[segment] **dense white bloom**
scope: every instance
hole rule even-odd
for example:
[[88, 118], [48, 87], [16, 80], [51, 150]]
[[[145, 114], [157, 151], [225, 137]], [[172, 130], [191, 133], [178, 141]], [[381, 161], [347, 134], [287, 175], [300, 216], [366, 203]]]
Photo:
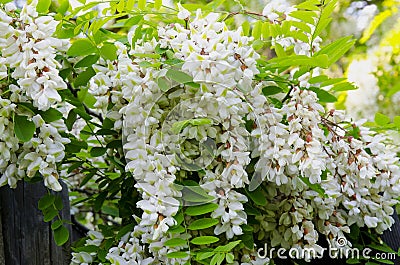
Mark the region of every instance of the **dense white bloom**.
[[[254, 228], [259, 240], [265, 240], [273, 246], [292, 247], [297, 249], [310, 248], [319, 253], [323, 250], [317, 243], [321, 234], [331, 242], [349, 233], [352, 224], [374, 228], [379, 234], [393, 225], [392, 213], [400, 187], [400, 170], [397, 155], [383, 144], [386, 139], [362, 126], [362, 122], [354, 123], [340, 111], [326, 111], [318, 102], [317, 94], [310, 90], [309, 78], [319, 74], [319, 68], [298, 77], [299, 84], [292, 87], [287, 101], [280, 107], [273, 106], [263, 94], [262, 88], [269, 83], [253, 81], [258, 73], [256, 61], [260, 57], [251, 46], [253, 39], [242, 35], [241, 29], [230, 31], [214, 12], [204, 16], [199, 10], [192, 20], [189, 13], [179, 5], [179, 17], [185, 25], [177, 24], [158, 27], [158, 39], [132, 41], [136, 27], [128, 33], [129, 47], [115, 41], [119, 58], [114, 61], [101, 60], [94, 67], [96, 74], [89, 82], [89, 91], [97, 100], [95, 107], [103, 115], [117, 121], [114, 129], [123, 131], [125, 156], [128, 162], [126, 168], [136, 181], [135, 187], [142, 197], [136, 204], [143, 211], [132, 233], [123, 238], [120, 243], [109, 250], [106, 258], [113, 264], [184, 264], [188, 258], [176, 259], [167, 258], [168, 253], [185, 250], [187, 246], [170, 247], [163, 244], [173, 236], [168, 231], [180, 222], [191, 225], [198, 217], [185, 216], [182, 221], [178, 215], [186, 202], [184, 181], [196, 179], [199, 186], [193, 186], [210, 195], [210, 201], [219, 206], [209, 215], [218, 221], [213, 230], [214, 235], [223, 235], [220, 239], [229, 240], [242, 234], [248, 219], [245, 207], [251, 197], [241, 193], [250, 187], [256, 188], [266, 201], [255, 206], [257, 224]], [[320, 38], [306, 33], [307, 43], [284, 35], [273, 38], [272, 43], [307, 57], [319, 50]], [[282, 1], [273, 1], [265, 8], [263, 14], [274, 23], [285, 16], [289, 19], [292, 9]], [[265, 264], [269, 263], [244, 250], [234, 250], [235, 258], [245, 264]], [[171, 77], [171, 71], [180, 71], [192, 78], [195, 83], [181, 84]], [[191, 234], [179, 233], [175, 235], [186, 241]], [[182, 64], [170, 66], [170, 59]], [[289, 76], [293, 79], [298, 69], [294, 69]], [[139, 54], [147, 54], [149, 58], [142, 58]], [[40, 168], [40, 159], [34, 166]]]
[[354, 118], [358, 118], [363, 117], [372, 120], [374, 116], [378, 109], [377, 100], [379, 92], [378, 81], [377, 77], [373, 74], [376, 70], [376, 66], [372, 59], [365, 59], [361, 60], [356, 60], [352, 61], [347, 70], [347, 74], [349, 81], [354, 82], [358, 87], [358, 89], [349, 91], [347, 93], [346, 104], [346, 108], [349, 112]]

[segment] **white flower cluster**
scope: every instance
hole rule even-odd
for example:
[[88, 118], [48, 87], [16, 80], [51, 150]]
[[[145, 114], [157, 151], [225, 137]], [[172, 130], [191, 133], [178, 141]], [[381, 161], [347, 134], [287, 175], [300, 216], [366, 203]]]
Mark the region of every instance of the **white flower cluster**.
[[[316, 52], [320, 51], [320, 44], [322, 40], [319, 36], [314, 36], [308, 32], [304, 32], [307, 39], [307, 41], [294, 37], [290, 37], [282, 35], [279, 35], [272, 39], [272, 46], [275, 46], [277, 44], [281, 45], [284, 50], [294, 49], [295, 54], [309, 56]], [[286, 21], [299, 21], [299, 19], [293, 17], [289, 14], [297, 9], [291, 5], [288, 1], [284, 0], [279, 0], [277, 1], [270, 1], [264, 8], [262, 14], [265, 17], [273, 24], [280, 24]], [[310, 29], [311, 32], [315, 30], [315, 25], [306, 22], [306, 26]], [[300, 29], [294, 25], [290, 26], [290, 31], [295, 32], [302, 29]]]
[[[259, 73], [255, 63], [259, 56], [251, 47], [252, 38], [242, 36], [241, 29], [231, 32], [216, 14], [203, 15], [199, 10], [194, 19], [180, 5], [179, 18], [187, 22], [187, 27], [177, 24], [159, 27], [157, 40], [131, 42], [129, 49], [116, 42], [119, 52], [118, 63], [106, 61], [95, 67], [97, 74], [91, 79], [89, 91], [98, 99], [96, 107], [105, 115], [117, 120], [124, 116], [123, 128], [126, 139], [124, 147], [129, 170], [137, 182], [135, 186], [143, 198], [136, 205], [144, 211], [135, 229], [116, 246], [110, 249], [107, 258], [112, 264], [184, 264], [188, 259], [168, 259], [167, 254], [185, 247], [165, 247], [163, 243], [172, 238], [168, 230], [178, 222], [175, 218], [185, 194], [175, 185], [196, 175], [198, 183], [219, 206], [210, 216], [219, 221], [214, 230], [215, 235], [225, 234], [227, 240], [243, 233], [242, 226], [248, 222], [244, 204], [250, 199], [240, 192], [251, 184], [248, 170], [251, 160], [258, 161], [251, 181], [258, 178], [267, 202], [265, 206], [254, 206], [261, 212], [256, 217], [260, 224], [255, 229], [259, 240], [266, 240], [274, 246], [321, 249], [317, 242], [321, 233], [331, 241], [350, 232], [350, 225], [366, 226], [380, 233], [392, 225], [393, 206], [400, 188], [400, 172], [398, 157], [384, 145], [384, 136], [369, 131], [359, 123], [354, 124], [338, 111], [325, 112], [314, 92], [293, 86], [289, 101], [281, 108], [273, 107], [262, 93], [263, 83], [254, 85], [254, 76]], [[243, 250], [235, 252], [239, 264], [267, 264], [269, 260], [261, 260]], [[170, 72], [179, 70], [192, 77], [199, 87], [191, 83], [181, 84], [171, 79]], [[208, 156], [203, 156], [201, 146], [215, 146]], [[183, 222], [191, 223], [195, 218], [187, 216]], [[161, 86], [160, 80], [170, 85], [167, 89]], [[127, 35], [130, 42], [134, 33], [134, 29]], [[246, 126], [246, 122], [253, 122], [252, 129]], [[181, 234], [182, 239], [187, 240], [190, 235]], [[170, 64], [178, 60], [179, 66]], [[199, 166], [202, 171], [193, 173]]]
[[[346, 124], [346, 117], [338, 111], [332, 111], [325, 113], [314, 92], [296, 89], [292, 92], [290, 102], [279, 109], [271, 108], [263, 115], [267, 117], [259, 119], [262, 126], [264, 120], [269, 131], [255, 134], [259, 138], [258, 151], [260, 158], [256, 167], [268, 192], [268, 202], [264, 209], [269, 213], [255, 217], [260, 221], [259, 238], [267, 238], [273, 246], [294, 247], [312, 247], [318, 251], [322, 249], [317, 243], [319, 233], [326, 235], [331, 242], [349, 232], [352, 224], [374, 228], [379, 234], [393, 225], [393, 206], [397, 203], [396, 194], [400, 188], [400, 170], [396, 154], [384, 145], [385, 137], [368, 130], [359, 123], [353, 125], [350, 121]], [[320, 185], [327, 197], [323, 197], [317, 189], [309, 189], [315, 184]], [[264, 129], [260, 128], [253, 131], [255, 133]], [[282, 118], [286, 116], [287, 122]]]
[[46, 110], [56, 103], [61, 101], [61, 97], [56, 90], [67, 88], [65, 83], [58, 74], [59, 63], [55, 59], [56, 51], [65, 49], [67, 42], [52, 37], [58, 23], [50, 16], [38, 16], [36, 9], [37, 0], [27, 5], [25, 5], [18, 16], [12, 15], [15, 9], [8, 4], [10, 16], [5, 12], [0, 10], [0, 30], [3, 34], [0, 40], [1, 58], [1, 66], [15, 69], [10, 76], [17, 81], [19, 88], [18, 90], [19, 94], [13, 95], [18, 101], [27, 100], [32, 101], [35, 107], [41, 110]]
[[30, 178], [34, 177], [37, 172], [43, 175], [45, 186], [59, 192], [62, 188], [58, 181], [59, 177], [56, 163], [61, 162], [64, 157], [64, 144], [68, 143], [69, 139], [63, 137], [59, 134], [59, 130], [65, 129], [65, 124], [59, 122], [45, 123], [40, 115], [36, 115], [31, 118], [35, 125], [37, 133], [30, 141], [26, 142], [22, 145], [19, 143], [19, 139], [15, 136], [13, 120], [13, 115], [17, 108], [16, 104], [7, 99], [0, 98], [0, 157], [0, 186], [8, 184], [10, 187], [15, 188], [18, 180], [22, 179], [26, 176]]
[[378, 79], [374, 74], [377, 70], [376, 63], [373, 58], [357, 60], [352, 61], [347, 70], [348, 80], [355, 83], [359, 89], [353, 90], [347, 92], [347, 96], [345, 105], [349, 113], [356, 119], [361, 117], [373, 120], [375, 114], [378, 110], [378, 106], [377, 101], [379, 92]]
[[[29, 5], [25, 5], [18, 15], [15, 10], [15, 6], [11, 3], [7, 4], [4, 10], [0, 10], [0, 30], [2, 34], [0, 38], [0, 79], [8, 78], [5, 90], [3, 86], [0, 90], [2, 94], [0, 98], [0, 149], [0, 186], [7, 184], [15, 189], [18, 180], [22, 179], [26, 176], [30, 178], [34, 177], [37, 172], [43, 176], [45, 185], [56, 191], [61, 191], [61, 186], [58, 181], [57, 163], [62, 161], [64, 157], [64, 144], [70, 141], [60, 136], [59, 131], [64, 130], [65, 126], [62, 120], [46, 123], [39, 114], [34, 115], [17, 104], [31, 104], [39, 110], [46, 111], [62, 99], [56, 90], [66, 88], [66, 84], [58, 74], [59, 63], [55, 59], [56, 51], [63, 50], [64, 42], [58, 39], [51, 37], [55, 30], [57, 23], [51, 16], [43, 16], [39, 17], [36, 8], [37, 1], [32, 1]], [[16, 114], [25, 116], [35, 124], [36, 132], [30, 141], [20, 144], [14, 130], [14, 118]]]

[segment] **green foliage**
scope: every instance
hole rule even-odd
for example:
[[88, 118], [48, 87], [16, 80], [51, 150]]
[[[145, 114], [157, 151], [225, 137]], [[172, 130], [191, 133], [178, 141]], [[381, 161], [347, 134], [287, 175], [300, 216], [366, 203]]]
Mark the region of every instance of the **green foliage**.
[[51, 225], [51, 229], [53, 232], [54, 240], [58, 246], [64, 245], [69, 239], [69, 231], [64, 224], [66, 224], [59, 214], [59, 213], [63, 208], [63, 204], [61, 196], [52, 194], [53, 193], [48, 193], [42, 197], [38, 202], [38, 209], [42, 211], [44, 217], [43, 218], [44, 222], [49, 222], [53, 221]]
[[191, 206], [186, 208], [185, 213], [186, 215], [191, 216], [196, 216], [201, 215], [212, 212], [218, 208], [218, 204], [212, 203], [206, 203], [208, 204], [204, 204], [196, 206]]
[[206, 245], [218, 242], [219, 240], [220, 239], [214, 236], [200, 236], [202, 237], [197, 237], [191, 240], [191, 243], [197, 245]]
[[14, 128], [15, 134], [21, 142], [28, 142], [33, 136], [35, 132], [36, 128], [35, 123], [34, 125], [33, 121], [29, 120], [27, 116], [23, 116], [15, 114], [14, 117]]
[[188, 227], [189, 230], [199, 230], [208, 228], [214, 226], [219, 223], [219, 220], [210, 218], [201, 218], [203, 219], [199, 219], [192, 222]]
[[67, 53], [69, 56], [81, 56], [88, 55], [93, 53], [97, 53], [97, 51], [96, 47], [90, 40], [86, 39], [79, 39], [72, 43], [72, 44], [68, 50]]
[[[72, 204], [82, 210], [92, 212], [95, 226], [99, 228], [105, 236], [100, 246], [83, 246], [83, 242], [76, 242], [74, 251], [96, 252], [95, 263], [107, 264], [105, 257], [110, 247], [132, 231], [137, 221], [132, 215], [141, 216], [135, 204], [141, 199], [135, 187], [135, 181], [129, 172], [124, 172], [127, 164], [123, 150], [124, 139], [121, 132], [114, 128], [115, 118], [110, 116], [103, 117], [92, 109], [97, 100], [88, 91], [88, 84], [91, 78], [96, 75], [96, 64], [119, 62], [115, 40], [129, 46], [128, 36], [134, 45], [138, 41], [147, 41], [157, 37], [157, 26], [163, 24], [186, 23], [175, 18], [176, 10], [164, 7], [162, 1], [128, 0], [111, 1], [110, 7], [101, 12], [93, 9], [98, 3], [88, 3], [72, 10], [67, 0], [60, 1], [54, 10], [50, 0], [41, 0], [36, 10], [40, 13], [56, 12], [59, 23], [55, 36], [64, 39], [71, 38], [72, 46], [57, 58], [63, 68], [59, 73], [68, 84], [68, 89], [58, 91], [63, 101], [72, 104], [68, 114], [54, 108], [42, 112], [28, 104], [20, 103], [13, 119], [15, 134], [22, 143], [30, 141], [36, 132], [36, 127], [30, 118], [38, 113], [47, 123], [63, 120], [69, 132], [83, 121], [84, 126], [77, 137], [68, 132], [63, 133], [72, 141], [65, 145], [66, 157], [62, 163], [69, 174], [83, 174], [78, 187], [71, 192]], [[339, 92], [357, 89], [344, 78], [331, 78], [325, 69], [337, 68], [344, 63], [340, 60], [353, 49], [357, 42], [353, 37], [343, 37], [330, 41], [324, 38], [319, 51], [311, 49], [310, 55], [296, 54], [293, 47], [287, 48], [275, 40], [279, 38], [292, 38], [297, 42], [302, 42], [312, 47], [317, 41], [317, 37], [329, 34], [329, 25], [334, 17], [339, 1], [307, 0], [299, 3], [290, 15], [294, 20], [281, 20], [277, 23], [271, 23], [265, 16], [247, 10], [247, 3], [234, 1], [219, 1], [187, 3], [183, 6], [189, 10], [200, 8], [204, 11], [226, 10], [227, 15], [225, 20], [229, 27], [237, 27], [234, 16], [243, 15], [242, 34], [253, 37], [252, 47], [262, 55], [256, 66], [260, 72], [255, 79], [269, 83], [262, 88], [262, 92], [275, 107], [280, 108], [285, 101], [289, 99], [291, 90], [300, 85], [303, 75], [309, 74], [308, 82], [311, 86], [301, 88], [314, 91], [322, 104], [337, 102]], [[185, 175], [174, 183], [182, 193], [180, 210], [175, 217], [177, 224], [168, 230], [172, 238], [164, 242], [164, 246], [181, 249], [167, 254], [167, 258], [189, 258], [188, 264], [229, 264], [235, 261], [234, 249], [252, 249], [261, 242], [257, 230], [260, 225], [257, 217], [268, 214], [268, 187], [262, 185], [253, 190], [245, 189], [239, 190], [249, 198], [244, 208], [248, 216], [248, 224], [241, 226], [243, 234], [230, 240], [214, 236], [213, 229], [220, 221], [210, 215], [219, 208], [214, 197], [196, 183], [188, 185], [184, 181]], [[193, 81], [193, 77], [181, 71], [182, 60], [176, 59], [172, 51], [157, 46], [154, 52], [130, 54], [131, 58], [145, 58], [137, 66], [144, 69], [165, 69], [164, 75], [154, 80], [167, 97], [181, 87], [190, 87], [195, 91], [203, 88]], [[60, 197], [49, 193], [38, 202], [38, 207], [43, 213], [44, 221], [50, 222], [57, 245], [62, 245], [69, 240], [69, 232], [59, 215], [62, 205]], [[392, 117], [383, 113], [377, 113], [373, 122], [368, 123], [375, 130], [400, 130], [400, 116]], [[174, 122], [171, 131], [175, 134], [179, 134], [188, 127], [200, 128], [215, 122], [207, 118], [197, 118]], [[368, 40], [385, 19], [389, 17], [387, 11], [378, 14], [364, 34], [361, 43]], [[315, 191], [323, 198], [329, 197], [319, 184], [312, 184], [307, 177], [298, 176], [303, 184]], [[391, 249], [373, 242], [370, 247], [376, 250], [390, 253]], [[365, 235], [353, 228], [350, 237], [355, 242]], [[191, 177], [197, 181], [203, 173], [200, 168], [194, 168]], [[389, 96], [400, 91], [400, 85], [390, 86]], [[77, 213], [77, 220], [86, 223], [85, 214]], [[127, 36], [127, 31], [132, 27], [136, 28], [132, 35]], [[358, 264], [359, 260], [348, 260], [348, 264]], [[107, 110], [111, 110], [115, 102], [110, 101]], [[355, 128], [351, 133], [359, 135]], [[116, 221], [118, 225], [107, 225]], [[375, 262], [367, 261], [369, 265]]]

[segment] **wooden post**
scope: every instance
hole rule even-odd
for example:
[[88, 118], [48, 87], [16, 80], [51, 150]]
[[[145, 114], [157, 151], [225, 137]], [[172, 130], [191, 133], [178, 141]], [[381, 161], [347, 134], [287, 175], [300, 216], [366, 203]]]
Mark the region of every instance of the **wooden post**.
[[4, 247], [3, 241], [2, 226], [1, 209], [1, 202], [0, 204], [0, 265], [5, 265]]
[[[0, 232], [2, 229], [2, 234], [3, 240], [0, 240], [0, 265], [1, 265], [2, 257], [6, 265], [20, 264], [39, 265], [68, 265], [70, 262], [70, 241], [63, 247], [57, 247], [54, 241], [50, 223], [45, 223], [41, 212], [38, 208], [38, 201], [47, 191], [42, 182], [33, 184], [23, 182], [19, 182], [16, 189], [5, 187], [0, 188]], [[67, 186], [63, 184], [62, 196], [64, 208], [60, 214], [63, 219], [70, 220], [70, 211]], [[1, 248], [3, 244], [3, 255]], [[71, 233], [70, 225], [69, 229]]]

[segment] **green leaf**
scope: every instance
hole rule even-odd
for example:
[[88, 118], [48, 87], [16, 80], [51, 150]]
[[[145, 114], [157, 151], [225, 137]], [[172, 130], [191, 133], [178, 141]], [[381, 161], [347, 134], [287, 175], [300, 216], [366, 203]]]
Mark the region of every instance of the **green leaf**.
[[95, 211], [99, 211], [102, 207], [102, 206], [108, 195], [108, 191], [106, 190], [103, 191], [96, 196], [94, 203], [94, 209]]
[[175, 122], [172, 126], [171, 130], [174, 134], [178, 134], [185, 128], [190, 125], [197, 126], [203, 125], [207, 125], [212, 124], [212, 120], [207, 118], [195, 118], [197, 119], [193, 119]]
[[313, 25], [315, 24], [315, 20], [313, 19], [318, 15], [314, 12], [310, 11], [292, 11], [289, 15], [294, 18], [296, 18], [300, 20], [310, 24]]
[[100, 56], [96, 54], [92, 54], [85, 57], [77, 63], [76, 63], [74, 67], [77, 68], [85, 67], [89, 67], [96, 63], [100, 57]]
[[395, 125], [399, 130], [400, 128], [400, 116], [395, 116], [393, 121]]
[[242, 25], [243, 34], [244, 36], [248, 36], [250, 31], [250, 22], [249, 24], [248, 20], [246, 20], [242, 23], [241, 27]]
[[199, 236], [201, 237], [197, 237], [191, 240], [191, 243], [197, 245], [206, 245], [218, 242], [219, 240], [220, 239], [214, 236]]
[[212, 196], [208, 195], [208, 194], [204, 189], [199, 186], [184, 186], [182, 190], [182, 197], [186, 202], [197, 203], [208, 203], [213, 201], [216, 199]]
[[96, 134], [99, 135], [118, 135], [118, 132], [114, 130], [108, 129], [98, 129], [100, 130], [96, 131]]
[[262, 190], [261, 187], [259, 187], [253, 191], [248, 191], [250, 190], [245, 189], [245, 191], [248, 197], [256, 204], [261, 206], [265, 206], [267, 204], [267, 200], [265, 195]]
[[145, 8], [146, 4], [146, 0], [139, 0], [138, 3], [138, 7], [141, 11], [142, 10]]
[[[100, 54], [104, 59], [112, 61], [117, 59], [117, 49], [115, 45], [111, 43], [105, 43], [100, 49]], [[123, 2], [122, 0], [121, 2]]]
[[263, 22], [259, 20], [255, 23], [252, 31], [252, 35], [256, 41], [257, 40], [260, 39], [261, 35], [262, 25]]
[[180, 259], [188, 257], [190, 255], [186, 252], [179, 251], [175, 252], [172, 252], [167, 254], [167, 257], [170, 258], [175, 258]]
[[54, 230], [58, 229], [59, 227], [63, 225], [63, 221], [61, 220], [58, 220], [54, 221], [51, 225], [51, 229]]
[[172, 69], [169, 69], [166, 74], [166, 77], [168, 77], [177, 82], [180, 83], [185, 84], [183, 83], [193, 82], [193, 78], [189, 75], [183, 72]]
[[274, 49], [277, 56], [280, 57], [286, 57], [287, 55], [284, 49], [279, 43], [275, 43]]
[[51, 108], [45, 111], [39, 111], [39, 113], [45, 122], [49, 123], [55, 121], [60, 120], [63, 116], [63, 114], [59, 111], [56, 109]]
[[51, 0], [39, 0], [36, 7], [36, 11], [39, 13], [47, 13], [51, 4]]
[[88, 55], [93, 53], [97, 53], [97, 50], [93, 43], [87, 39], [79, 39], [72, 43], [72, 44], [70, 48], [68, 49], [67, 54], [67, 55], [72, 56], [81, 56]]
[[74, 112], [82, 118], [87, 121], [90, 121], [92, 118], [93, 117], [89, 115], [83, 107], [81, 108], [77, 108], [73, 109]]
[[236, 240], [238, 241], [234, 241], [227, 244], [223, 246], [219, 246], [216, 248], [215, 248], [214, 252], [226, 252], [224, 253], [232, 251], [236, 246], [240, 244], [241, 240]]
[[171, 239], [170, 239], [165, 242], [164, 241], [164, 246], [170, 247], [185, 246], [187, 245], [187, 241], [183, 239], [179, 238], [173, 238]]
[[319, 85], [322, 87], [323, 87], [336, 84], [341, 83], [347, 79], [345, 78], [328, 78]]
[[154, 3], [154, 8], [157, 10], [159, 10], [162, 5], [162, 0], [155, 0]]
[[15, 114], [14, 117], [14, 130], [15, 134], [19, 140], [23, 142], [27, 142], [30, 141], [34, 134], [36, 129], [36, 127], [33, 121], [28, 120], [28, 116], [22, 116]]
[[252, 45], [253, 49], [257, 51], [258, 50], [262, 49], [264, 45], [264, 42], [262, 40], [258, 39], [254, 41]]
[[[348, 82], [342, 82], [344, 83], [339, 83], [334, 85], [331, 89], [331, 90], [336, 91], [343, 91], [354, 90], [358, 88], [352, 84]], [[326, 83], [325, 81], [324, 83]]]
[[125, 5], [125, 0], [120, 0], [120, 1], [117, 5], [117, 11], [121, 13], [122, 12], [124, 11]]
[[378, 113], [375, 114], [375, 120], [374, 118], [375, 123], [381, 126], [388, 124], [390, 122], [390, 118], [387, 116], [383, 114], [378, 112]]
[[58, 1], [60, 5], [59, 6], [56, 11], [57, 11], [57, 13], [61, 14], [65, 14], [67, 12], [70, 5], [68, 0], [62, 0]]
[[315, 55], [311, 58], [307, 56], [303, 55], [293, 55], [284, 57], [274, 58], [270, 60], [269, 61], [269, 62], [271, 66], [276, 68], [298, 66], [304, 66], [321, 67], [326, 68], [329, 66], [328, 61], [329, 57], [325, 54], [321, 54], [319, 55]]
[[241, 239], [246, 248], [251, 249], [251, 250], [254, 249], [254, 241], [253, 232], [246, 232], [248, 233], [244, 233], [241, 237]]
[[38, 209], [43, 211], [45, 209], [49, 207], [53, 204], [55, 200], [55, 196], [52, 194], [45, 194], [38, 202]]
[[66, 126], [69, 131], [71, 131], [76, 120], [77, 120], [77, 116], [76, 111], [75, 113], [72, 109], [68, 114], [67, 118], [65, 122]]
[[157, 83], [161, 91], [165, 92], [169, 90], [171, 87], [171, 82], [164, 77], [161, 77], [157, 79]]
[[199, 230], [208, 228], [213, 226], [219, 223], [219, 221], [218, 219], [208, 218], [202, 218], [204, 219], [199, 219], [192, 222], [188, 227], [189, 230]]
[[213, 203], [209, 203], [207, 204], [195, 206], [190, 206], [186, 208], [185, 214], [191, 216], [196, 216], [212, 212], [218, 208], [218, 204]]
[[56, 198], [55, 199], [54, 204], [57, 210], [61, 211], [63, 208], [63, 206], [62, 197], [58, 195], [54, 197]]
[[106, 148], [122, 148], [122, 141], [120, 140], [114, 140], [112, 141], [108, 143], [107, 142]]
[[233, 263], [234, 261], [234, 255], [231, 253], [227, 253], [225, 258], [226, 258], [227, 263]]
[[395, 251], [391, 248], [389, 246], [385, 245], [384, 245], [371, 244], [367, 246], [373, 249], [387, 253], [395, 253]]
[[312, 0], [310, 1], [306, 1], [297, 5], [296, 6], [297, 9], [303, 9], [308, 10], [317, 11], [320, 9], [316, 6], [320, 4], [320, 1], [318, 0]]
[[181, 234], [186, 231], [184, 227], [182, 226], [178, 226], [176, 227], [171, 227], [168, 231], [169, 233], [174, 234]]
[[60, 246], [67, 242], [69, 238], [69, 232], [67, 228], [63, 226], [61, 226], [54, 230], [54, 238], [57, 245]]
[[58, 215], [58, 211], [53, 207], [51, 208], [47, 208], [44, 212], [44, 216], [43, 218], [44, 222], [48, 222], [52, 220]]
[[135, 225], [134, 223], [130, 224], [129, 224], [123, 227], [119, 230], [117, 235], [116, 238], [118, 240], [119, 240], [125, 235], [128, 233], [129, 233], [134, 229]]
[[85, 71], [81, 72], [77, 77], [74, 82], [74, 86], [76, 87], [83, 86], [87, 86], [89, 81], [96, 73], [92, 67], [88, 67]]
[[319, 51], [314, 55], [320, 55], [325, 54], [329, 57], [328, 65], [330, 65], [334, 63], [342, 57], [348, 50], [354, 46], [355, 40], [353, 40], [351, 36], [347, 36], [349, 37], [344, 37], [339, 39], [328, 45], [323, 47], [320, 51]]
[[216, 253], [213, 257], [210, 262], [210, 265], [218, 265], [222, 264], [223, 260], [224, 262], [225, 256], [223, 253]]
[[203, 260], [208, 258], [214, 255], [216, 253], [212, 252], [199, 252], [198, 254], [197, 252], [196, 259], [199, 260]]
[[262, 88], [262, 92], [264, 96], [268, 96], [276, 94], [283, 92], [283, 89], [279, 87], [275, 86], [269, 86]]
[[325, 192], [325, 191], [321, 186], [321, 185], [316, 183], [314, 184], [311, 183], [307, 177], [303, 177], [299, 176], [299, 177], [308, 187], [317, 192], [323, 197], [326, 198], [328, 198], [328, 196]]
[[[119, 209], [113, 206], [103, 205], [101, 208], [102, 213], [108, 215], [115, 217], [119, 217]], [[114, 173], [117, 174], [120, 176], [120, 174], [118, 173]]]
[[97, 157], [101, 156], [105, 154], [107, 150], [107, 148], [101, 147], [93, 147], [90, 151], [90, 155], [93, 157]]
[[322, 75], [314, 77], [313, 77], [308, 80], [308, 83], [313, 84], [320, 83], [325, 81], [329, 79], [328, 78], [326, 75]]
[[337, 98], [333, 95], [326, 91], [325, 90], [314, 87], [312, 87], [308, 89], [316, 93], [318, 97], [320, 102], [336, 102], [337, 100]]

